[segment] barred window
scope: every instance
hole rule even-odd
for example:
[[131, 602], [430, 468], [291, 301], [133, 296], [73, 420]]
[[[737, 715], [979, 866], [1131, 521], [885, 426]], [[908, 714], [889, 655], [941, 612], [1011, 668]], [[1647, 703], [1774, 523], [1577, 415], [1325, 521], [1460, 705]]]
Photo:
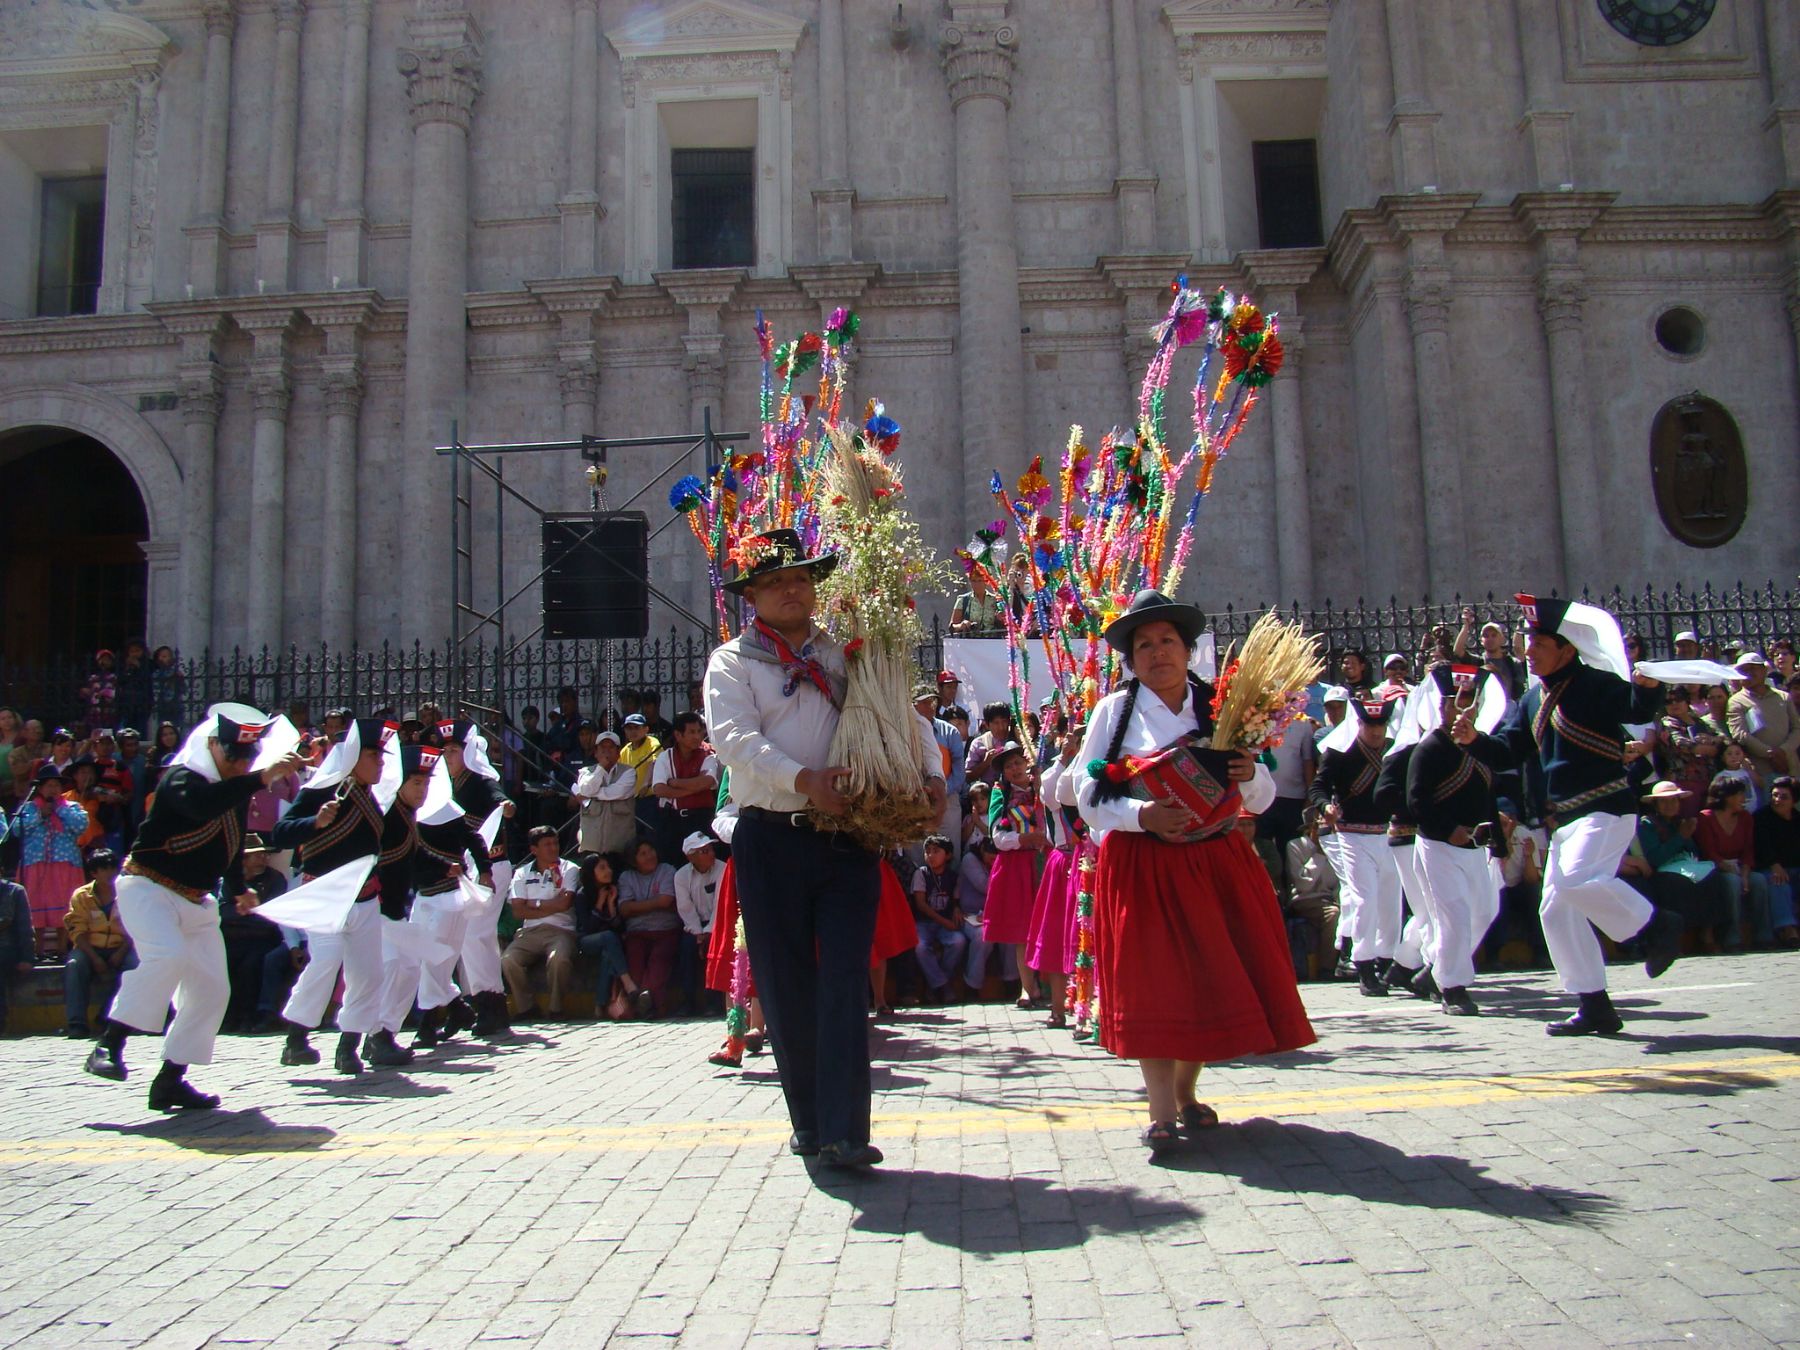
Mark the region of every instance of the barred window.
[[1317, 164], [1317, 144], [1315, 139], [1257, 141], [1252, 144], [1260, 243], [1264, 249], [1316, 247], [1323, 244]]
[[752, 267], [755, 255], [754, 149], [675, 149], [671, 151], [671, 237], [674, 268]]

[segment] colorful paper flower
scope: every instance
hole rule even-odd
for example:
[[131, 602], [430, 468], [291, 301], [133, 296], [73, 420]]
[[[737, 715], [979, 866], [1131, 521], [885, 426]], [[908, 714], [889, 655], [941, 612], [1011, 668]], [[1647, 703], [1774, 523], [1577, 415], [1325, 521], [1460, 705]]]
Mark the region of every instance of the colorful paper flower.
[[699, 477], [692, 475], [687, 475], [678, 480], [670, 490], [669, 499], [672, 509], [685, 513], [698, 509], [707, 498], [705, 486]]

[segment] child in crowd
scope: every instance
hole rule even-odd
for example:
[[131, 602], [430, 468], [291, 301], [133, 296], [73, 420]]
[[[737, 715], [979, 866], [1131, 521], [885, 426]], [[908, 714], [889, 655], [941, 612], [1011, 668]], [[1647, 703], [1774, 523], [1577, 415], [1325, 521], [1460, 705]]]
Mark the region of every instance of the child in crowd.
[[914, 874], [911, 890], [917, 934], [916, 956], [934, 1001], [947, 1002], [951, 981], [960, 968], [969, 940], [964, 931], [964, 916], [958, 901], [959, 875], [952, 867], [953, 847], [948, 837], [935, 833], [924, 840], [924, 863]]

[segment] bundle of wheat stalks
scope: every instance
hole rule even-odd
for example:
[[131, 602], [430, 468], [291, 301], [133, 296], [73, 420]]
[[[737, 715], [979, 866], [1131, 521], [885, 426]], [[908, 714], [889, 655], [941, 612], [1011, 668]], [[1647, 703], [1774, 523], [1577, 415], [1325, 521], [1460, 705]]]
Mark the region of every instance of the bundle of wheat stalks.
[[1230, 648], [1215, 693], [1212, 744], [1215, 749], [1259, 749], [1279, 745], [1288, 725], [1306, 709], [1308, 687], [1320, 678], [1324, 669], [1317, 642], [1298, 624], [1285, 623], [1272, 612], [1260, 617], [1240, 648]]
[[924, 635], [912, 597], [940, 580], [916, 522], [905, 509], [898, 469], [876, 448], [850, 431], [833, 428], [818, 499], [822, 537], [842, 554], [839, 566], [821, 586], [821, 614], [830, 630], [845, 645], [848, 683], [842, 714], [830, 753], [831, 762], [849, 770], [840, 787], [850, 806], [844, 817], [815, 816], [819, 826], [846, 831], [867, 847], [882, 850], [920, 838], [938, 823], [939, 814], [928, 798], [920, 759], [921, 733], [911, 700], [915, 650]]

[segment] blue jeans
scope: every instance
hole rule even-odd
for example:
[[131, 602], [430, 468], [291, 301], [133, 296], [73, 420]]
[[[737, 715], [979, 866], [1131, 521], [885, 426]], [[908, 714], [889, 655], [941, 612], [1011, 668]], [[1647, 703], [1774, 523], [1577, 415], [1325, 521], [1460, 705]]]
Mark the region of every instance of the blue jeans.
[[1730, 903], [1730, 926], [1722, 940], [1726, 945], [1743, 946], [1753, 941], [1764, 944], [1772, 943], [1774, 925], [1771, 921], [1771, 888], [1766, 874], [1752, 871], [1746, 878], [1734, 873], [1722, 873]]
[[627, 963], [622, 942], [617, 933], [607, 930], [586, 934], [579, 939], [578, 947], [581, 954], [596, 959], [595, 997], [598, 1008], [603, 1009], [610, 999], [613, 982], [627, 975]]
[[869, 1140], [871, 1089], [868, 1030], [869, 966], [879, 901], [879, 857], [843, 839], [746, 814], [738, 825], [733, 841], [739, 899], [749, 953], [794, 1132], [823, 1144], [865, 1145]]
[[256, 1008], [258, 1019], [273, 1018], [285, 1004], [298, 974], [294, 950], [288, 948], [284, 942], [268, 951], [262, 959], [262, 968]]
[[[118, 989], [118, 975], [98, 976], [85, 954], [76, 949], [70, 952], [65, 964], [64, 973], [66, 1022], [71, 1025], [88, 1023], [88, 1010], [97, 983], [101, 986], [102, 998], [100, 1017], [103, 1021], [110, 1011], [112, 1000]], [[120, 972], [137, 966], [135, 951], [128, 951]]]
[[1797, 922], [1793, 882], [1775, 883], [1768, 872], [1753, 873], [1754, 878], [1761, 880], [1767, 887], [1769, 898], [1769, 913], [1771, 930], [1795, 927]]
[[922, 919], [915, 919], [917, 939], [915, 953], [926, 982], [934, 991], [943, 989], [961, 964], [968, 940], [961, 928], [948, 929], [935, 922]]

